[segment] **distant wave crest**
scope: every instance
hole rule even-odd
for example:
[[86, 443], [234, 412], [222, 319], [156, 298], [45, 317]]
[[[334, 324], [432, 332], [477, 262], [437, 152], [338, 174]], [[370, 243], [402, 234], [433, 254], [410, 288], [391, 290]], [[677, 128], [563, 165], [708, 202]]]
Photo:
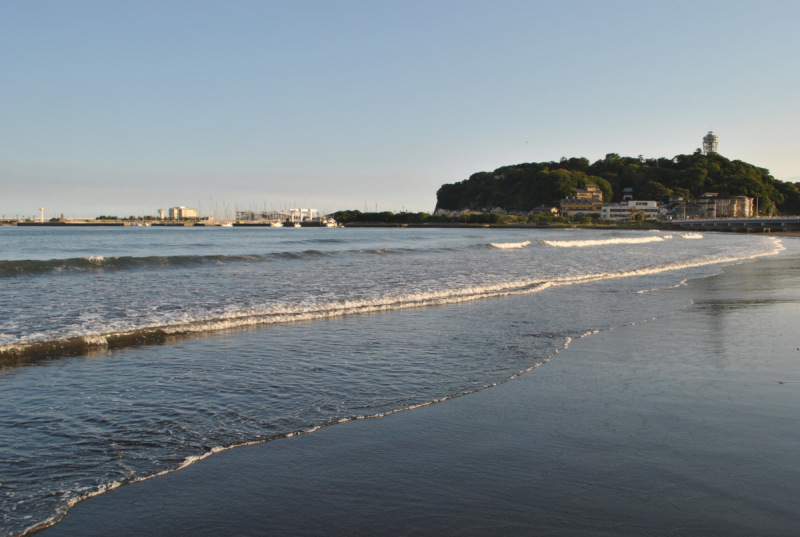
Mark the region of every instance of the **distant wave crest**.
[[540, 240], [539, 244], [553, 247], [570, 248], [574, 248], [600, 246], [618, 244], [638, 244], [656, 242], [662, 242], [671, 238], [671, 234], [664, 236], [652, 236], [633, 238], [618, 238], [610, 239], [588, 240], [558, 241]]
[[247, 255], [198, 255], [154, 256], [140, 257], [126, 256], [116, 257], [99, 255], [80, 258], [41, 260], [14, 260], [0, 261], [0, 278], [17, 276], [64, 272], [95, 272], [107, 270], [122, 270], [142, 268], [158, 268], [197, 265], [215, 265], [231, 263], [264, 263], [281, 260], [306, 259], [327, 256], [364, 254], [369, 255], [400, 254], [413, 252], [413, 249], [393, 248], [376, 248], [372, 249], [330, 251], [310, 250]]
[[529, 241], [521, 241], [523, 242], [495, 243], [490, 243], [491, 247], [502, 249], [516, 249], [523, 248], [530, 245], [532, 243]]

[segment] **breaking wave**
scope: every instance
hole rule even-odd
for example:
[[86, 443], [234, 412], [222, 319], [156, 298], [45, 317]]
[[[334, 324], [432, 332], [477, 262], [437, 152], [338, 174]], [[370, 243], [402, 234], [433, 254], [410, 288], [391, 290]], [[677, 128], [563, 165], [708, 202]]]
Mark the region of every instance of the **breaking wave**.
[[[197, 334], [253, 326], [333, 318], [345, 316], [460, 303], [498, 297], [534, 293], [550, 288], [613, 279], [655, 274], [667, 271], [746, 260], [768, 255], [775, 255], [784, 249], [779, 241], [775, 241], [775, 248], [769, 252], [739, 256], [726, 256], [718, 255], [662, 264], [629, 271], [591, 274], [575, 277], [564, 277], [548, 279], [524, 279], [489, 285], [478, 285], [434, 291], [393, 295], [357, 300], [345, 300], [307, 305], [280, 306], [238, 311], [215, 318], [190, 320], [157, 326], [152, 325], [120, 332], [86, 334], [67, 338], [12, 343], [0, 346], [0, 360], [32, 356], [53, 356], [82, 353], [93, 348], [121, 348], [135, 345], [159, 343], [176, 336]], [[605, 241], [564, 241], [569, 242], [593, 242], [606, 243]], [[653, 242], [639, 239], [630, 239], [639, 242]], [[651, 239], [663, 240], [657, 236]]]
[[515, 249], [524, 248], [532, 243], [529, 241], [522, 241], [524, 242], [504, 243], [490, 243], [491, 246], [496, 248], [503, 249]]
[[697, 233], [684, 233], [679, 235], [685, 239], [702, 239], [704, 235]]
[[556, 241], [542, 240], [537, 243], [548, 246], [565, 248], [580, 247], [587, 247], [618, 244], [638, 244], [656, 242], [662, 242], [671, 238], [671, 235], [653, 236], [633, 238], [618, 238], [610, 239], [588, 240], [560, 241]]

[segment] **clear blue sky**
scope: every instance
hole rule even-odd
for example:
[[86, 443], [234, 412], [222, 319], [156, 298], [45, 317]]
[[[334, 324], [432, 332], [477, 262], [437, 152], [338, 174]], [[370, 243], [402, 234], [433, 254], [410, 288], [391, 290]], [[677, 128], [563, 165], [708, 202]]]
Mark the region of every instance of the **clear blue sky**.
[[610, 152], [651, 157], [693, 152], [711, 127], [720, 136], [720, 154], [769, 168], [777, 179], [800, 181], [800, 54], [800, 1], [536, 2], [429, 2], [186, 1], [84, 2], [0, 0], [0, 213], [33, 215], [41, 205], [66, 215], [135, 214], [173, 205], [207, 206], [210, 198], [228, 203], [294, 203], [329, 208], [360, 208], [433, 210], [438, 186], [507, 164], [583, 156], [595, 161]]

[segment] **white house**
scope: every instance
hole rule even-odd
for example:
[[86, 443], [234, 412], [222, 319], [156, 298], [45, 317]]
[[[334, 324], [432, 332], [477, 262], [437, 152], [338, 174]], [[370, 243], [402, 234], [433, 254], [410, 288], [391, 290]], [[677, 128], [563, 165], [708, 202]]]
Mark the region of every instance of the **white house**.
[[630, 218], [633, 209], [637, 209], [643, 211], [646, 219], [658, 219], [658, 202], [654, 201], [647, 201], [627, 200], [614, 204], [603, 204], [601, 208], [601, 218], [605, 220], [626, 220]]

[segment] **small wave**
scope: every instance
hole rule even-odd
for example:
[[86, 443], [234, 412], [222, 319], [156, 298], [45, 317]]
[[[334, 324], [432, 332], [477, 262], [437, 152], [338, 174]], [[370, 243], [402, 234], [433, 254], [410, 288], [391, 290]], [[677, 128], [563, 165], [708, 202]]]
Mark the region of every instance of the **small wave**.
[[365, 249], [359, 251], [362, 253], [373, 255], [395, 254], [399, 254], [411, 251], [413, 251], [408, 249], [384, 248], [378, 248], [376, 249]]
[[490, 243], [491, 247], [502, 249], [516, 249], [523, 248], [530, 245], [532, 243], [529, 241], [522, 241], [524, 242], [504, 243]]
[[284, 240], [279, 243], [284, 244], [302, 244], [325, 243], [342, 243], [349, 242], [345, 239], [327, 238], [308, 238], [310, 239], [292, 240]]
[[669, 235], [663, 237], [653, 236], [634, 238], [620, 238], [610, 239], [590, 240], [556, 241], [542, 240], [537, 243], [548, 246], [565, 248], [576, 247], [586, 247], [619, 244], [638, 244], [656, 242], [662, 242], [672, 237]]
[[265, 254], [241, 255], [193, 255], [181, 256], [115, 257], [93, 256], [82, 258], [54, 259], [50, 260], [22, 260], [0, 261], [0, 278], [27, 275], [69, 272], [96, 272], [110, 270], [125, 270], [141, 268], [159, 268], [179, 266], [238, 263], [262, 263], [284, 259], [304, 259], [346, 254], [373, 253], [401, 253], [412, 250], [394, 249], [377, 249], [371, 250], [333, 251], [308, 250], [293, 252], [281, 252]]
[[312, 434], [323, 428], [356, 420], [379, 419], [403, 412], [411, 411], [475, 393], [507, 383], [548, 363], [562, 350], [567, 349], [572, 339], [567, 337], [561, 349], [555, 349], [553, 353], [504, 379], [488, 384], [480, 385], [470, 389], [411, 405], [369, 415], [358, 415], [343, 417], [289, 432], [263, 436], [250, 440], [219, 446], [215, 446], [200, 454], [187, 456], [178, 466], [144, 476], [120, 479], [91, 488], [87, 487], [76, 490], [77, 495], [58, 508], [55, 514], [24, 529], [17, 537], [25, 537], [54, 525], [64, 518], [69, 510], [82, 501], [98, 496], [124, 485], [139, 483], [180, 471], [215, 454], [238, 448], [262, 444], [283, 438], [289, 439], [299, 435]]
[[22, 260], [0, 261], [0, 277], [53, 272], [58, 271], [87, 271], [120, 270], [141, 267], [153, 267], [176, 266], [198, 264], [217, 264], [225, 262], [248, 262], [267, 261], [266, 256], [250, 255], [231, 256], [217, 255], [209, 256], [181, 256], [115, 257], [93, 256], [82, 258], [54, 259], [50, 260]]
[[310, 305], [280, 306], [254, 310], [244, 310], [215, 318], [190, 320], [179, 323], [156, 326], [149, 326], [122, 332], [85, 334], [68, 338], [30, 341], [10, 343], [0, 346], [0, 359], [15, 359], [30, 356], [53, 356], [86, 352], [93, 348], [104, 347], [109, 349], [164, 342], [172, 337], [212, 332], [253, 326], [333, 318], [360, 314], [384, 312], [405, 309], [455, 304], [485, 299], [539, 292], [549, 288], [637, 276], [649, 275], [669, 271], [715, 264], [730, 263], [778, 253], [785, 249], [777, 238], [774, 243], [775, 249], [770, 252], [736, 257], [712, 256], [654, 266], [623, 272], [591, 274], [575, 277], [519, 280], [489, 285], [479, 285], [434, 291], [385, 296], [358, 300], [347, 300]]
[[685, 234], [680, 234], [681, 237], [685, 239], [703, 239], [703, 235], [698, 233], [683, 233]]

